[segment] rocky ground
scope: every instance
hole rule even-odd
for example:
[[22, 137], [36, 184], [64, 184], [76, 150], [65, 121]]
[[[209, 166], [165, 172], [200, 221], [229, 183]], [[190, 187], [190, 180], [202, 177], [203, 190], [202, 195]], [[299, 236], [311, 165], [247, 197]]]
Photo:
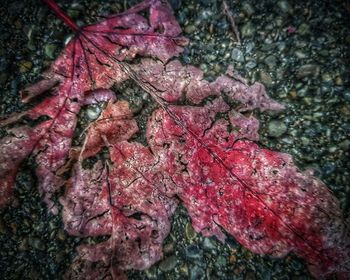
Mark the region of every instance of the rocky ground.
[[[267, 88], [269, 95], [286, 105], [286, 110], [279, 114], [261, 114], [261, 144], [273, 149], [290, 153], [301, 168], [312, 168], [317, 176], [324, 180], [339, 199], [344, 213], [348, 217], [350, 204], [349, 162], [350, 134], [350, 77], [349, 73], [350, 17], [350, 4], [342, 1], [261, 1], [255, 0], [227, 1], [240, 33], [241, 46], [237, 41], [231, 25], [222, 8], [222, 1], [196, 0], [172, 0], [171, 2], [185, 34], [192, 41], [180, 59], [185, 63], [196, 65], [206, 72], [208, 80], [226, 71], [227, 65], [233, 65], [236, 70], [250, 82], [261, 81]], [[23, 166], [16, 185], [16, 199], [9, 208], [0, 211], [0, 279], [60, 279], [74, 255], [74, 247], [83, 240], [68, 236], [63, 229], [60, 217], [48, 214], [37, 191], [32, 162], [30, 158]], [[165, 258], [146, 272], [130, 272], [130, 279], [311, 279], [303, 262], [292, 256], [279, 260], [254, 255], [240, 246], [231, 238], [225, 245], [212, 238], [203, 238], [195, 233], [184, 209], [180, 207], [174, 217], [173, 229], [164, 246]], [[39, 79], [39, 74], [54, 60], [71, 36], [68, 29], [38, 0], [1, 1], [0, 8], [0, 116], [25, 109], [19, 102], [18, 89]], [[120, 11], [138, 1], [91, 1], [85, 0], [65, 1], [58, 1], [64, 10], [79, 23], [95, 22], [97, 15]]]

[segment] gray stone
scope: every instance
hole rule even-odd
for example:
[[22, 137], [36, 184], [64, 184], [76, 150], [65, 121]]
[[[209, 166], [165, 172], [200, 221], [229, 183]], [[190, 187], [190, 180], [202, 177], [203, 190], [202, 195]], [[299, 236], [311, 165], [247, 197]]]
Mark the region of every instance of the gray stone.
[[43, 251], [47, 248], [46, 247], [43, 241], [38, 238], [32, 237], [31, 236], [28, 240], [28, 242], [29, 246], [33, 248], [38, 250]]
[[320, 67], [318, 65], [312, 64], [307, 64], [302, 66], [297, 70], [296, 74], [297, 78], [311, 77], [315, 77], [319, 75], [320, 71]]
[[196, 280], [203, 279], [205, 275], [205, 273], [204, 269], [197, 265], [195, 265], [195, 266], [191, 268], [190, 273], [190, 280]]
[[189, 245], [186, 249], [186, 257], [188, 257], [190, 259], [200, 259], [202, 255], [202, 251], [200, 249], [197, 245]]
[[160, 262], [159, 267], [161, 270], [165, 272], [174, 269], [177, 263], [177, 261], [176, 256], [172, 255], [172, 256], [166, 258]]
[[242, 38], [245, 38], [253, 36], [255, 32], [255, 28], [253, 24], [249, 21], [247, 23], [242, 26], [241, 30], [241, 34]]
[[268, 66], [270, 70], [273, 70], [276, 66], [277, 62], [277, 58], [273, 55], [270, 55], [266, 57], [264, 61], [267, 66]]
[[248, 53], [252, 52], [255, 47], [255, 44], [252, 42], [250, 42], [246, 44], [245, 49], [246, 53]]
[[253, 60], [249, 61], [246, 65], [246, 68], [251, 69], [255, 68], [257, 65], [257, 64], [255, 60]]
[[255, 12], [253, 6], [246, 2], [244, 2], [242, 6], [242, 10], [245, 15], [249, 17], [251, 17], [254, 13]]
[[92, 120], [96, 120], [99, 116], [101, 112], [101, 108], [97, 106], [92, 106], [88, 108], [86, 112], [88, 119], [92, 121]]
[[48, 58], [53, 59], [55, 58], [55, 52], [57, 48], [57, 46], [53, 44], [46, 44], [44, 50], [45, 48], [45, 54]]
[[310, 33], [310, 29], [309, 25], [305, 24], [307, 23], [302, 23], [299, 27], [297, 31], [300, 35], [306, 35]]
[[216, 249], [216, 245], [215, 244], [210, 238], [206, 237], [205, 237], [202, 244], [203, 244], [203, 248], [206, 250], [212, 250]]
[[271, 86], [273, 83], [273, 81], [269, 73], [268, 73], [264, 71], [260, 71], [259, 74], [260, 80], [263, 84], [267, 86]]
[[232, 51], [231, 55], [232, 59], [238, 62], [244, 62], [244, 57], [243, 53], [240, 49], [236, 48], [235, 47]]
[[197, 234], [193, 228], [191, 223], [190, 222], [186, 224], [185, 231], [186, 236], [188, 240], [193, 240], [197, 235]]
[[196, 28], [194, 25], [187, 25], [184, 30], [186, 34], [191, 34], [195, 32]]
[[268, 127], [268, 132], [269, 136], [277, 138], [281, 136], [287, 131], [287, 126], [281, 121], [277, 120], [273, 120], [269, 122]]
[[277, 7], [284, 13], [292, 13], [293, 11], [293, 10], [288, 1], [287, 1], [281, 0], [283, 1], [278, 1], [277, 3]]

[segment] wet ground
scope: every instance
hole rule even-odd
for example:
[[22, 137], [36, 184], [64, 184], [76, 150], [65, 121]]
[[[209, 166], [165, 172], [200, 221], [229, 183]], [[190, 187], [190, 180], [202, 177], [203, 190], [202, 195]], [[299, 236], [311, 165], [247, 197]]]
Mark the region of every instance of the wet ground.
[[[233, 65], [238, 72], [251, 82], [260, 81], [267, 87], [269, 95], [286, 105], [286, 110], [279, 114], [261, 114], [261, 144], [272, 149], [290, 153], [301, 168], [312, 168], [321, 179], [325, 181], [339, 199], [344, 213], [348, 217], [350, 204], [349, 162], [350, 136], [350, 77], [349, 73], [350, 17], [350, 4], [342, 1], [227, 1], [240, 33], [242, 44], [238, 44], [229, 21], [223, 12], [222, 1], [181, 1], [171, 0], [172, 5], [185, 34], [191, 41], [181, 58], [183, 62], [198, 66], [205, 71], [209, 80], [226, 71], [227, 65]], [[74, 254], [74, 247], [82, 240], [68, 236], [63, 230], [60, 217], [49, 215], [37, 192], [36, 181], [33, 171], [33, 162], [30, 158], [22, 167], [16, 186], [16, 199], [11, 206], [0, 211], [0, 279], [60, 279]], [[195, 233], [183, 208], [178, 208], [173, 221], [173, 229], [164, 246], [165, 258], [146, 272], [130, 272], [129, 279], [306, 279], [310, 278], [304, 263], [293, 256], [280, 260], [254, 255], [240, 246], [231, 238], [227, 244], [222, 244], [213, 238], [203, 238]], [[39, 1], [24, 0], [20, 1], [0, 1], [0, 116], [25, 109], [19, 102], [18, 90], [39, 79], [39, 74], [54, 60], [70, 36], [69, 30]], [[78, 22], [94, 22], [97, 15], [120, 11], [137, 1], [86, 1], [58, 1], [66, 12]]]

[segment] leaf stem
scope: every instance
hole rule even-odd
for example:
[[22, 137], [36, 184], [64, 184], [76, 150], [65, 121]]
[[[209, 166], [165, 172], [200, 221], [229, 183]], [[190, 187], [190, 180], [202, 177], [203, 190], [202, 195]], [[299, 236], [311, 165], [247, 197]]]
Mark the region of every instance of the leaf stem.
[[56, 3], [54, 0], [41, 0], [44, 2], [55, 12], [58, 17], [59, 18], [68, 26], [75, 32], [79, 31], [79, 27], [69, 16], [64, 13]]

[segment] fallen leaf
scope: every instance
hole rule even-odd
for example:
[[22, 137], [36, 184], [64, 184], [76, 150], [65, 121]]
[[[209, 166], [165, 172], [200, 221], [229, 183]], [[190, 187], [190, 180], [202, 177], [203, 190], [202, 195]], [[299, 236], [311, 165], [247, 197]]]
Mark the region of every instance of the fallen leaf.
[[[0, 201], [2, 207], [9, 200], [17, 171], [21, 162], [32, 152], [36, 155], [39, 188], [50, 210], [57, 213], [58, 209], [51, 198], [65, 184], [65, 194], [60, 198], [65, 228], [69, 234], [84, 237], [104, 237], [105, 240], [93, 245], [85, 244], [78, 247], [78, 255], [65, 276], [70, 279], [92, 279], [110, 277], [124, 280], [126, 270], [132, 269], [145, 270], [162, 258], [162, 243], [170, 231], [171, 217], [180, 202], [187, 208], [194, 229], [205, 236], [214, 236], [224, 242], [228, 233], [252, 252], [280, 257], [292, 252], [305, 260], [314, 276], [320, 278], [336, 275], [345, 279], [349, 276], [350, 255], [349, 228], [343, 220], [339, 203], [323, 183], [309, 173], [300, 171], [294, 164], [289, 155], [262, 148], [257, 144], [259, 123], [254, 116], [254, 110], [282, 110], [283, 106], [269, 98], [260, 83], [250, 85], [231, 68], [212, 82], [205, 80], [202, 71], [194, 66], [184, 65], [173, 58], [181, 52], [186, 40], [180, 36], [181, 30], [167, 3], [158, 0], [144, 1], [123, 13], [111, 16], [94, 25], [79, 27], [61, 11], [52, 0], [45, 0], [76, 34], [61, 55], [44, 76], [44, 80], [21, 93], [25, 103], [49, 90], [53, 93], [32, 109], [3, 121], [1, 125], [10, 125], [25, 116], [35, 119], [44, 116], [49, 119], [32, 128], [25, 126], [7, 130], [8, 135], [1, 140], [1, 173], [4, 178], [0, 189], [4, 196]], [[113, 84], [120, 84], [130, 79], [150, 95], [158, 106], [147, 123], [147, 146], [130, 140], [139, 128], [126, 101], [118, 100], [110, 89]], [[84, 141], [81, 147], [71, 146], [79, 112], [82, 106], [101, 102], [107, 103], [100, 117], [86, 128]], [[104, 148], [108, 149], [109, 159], [99, 159], [90, 169], [83, 165], [85, 160], [96, 156]], [[72, 174], [67, 182], [62, 175], [71, 169]], [[149, 9], [149, 19], [139, 14]], [[15, 161], [10, 160], [13, 153]]]

